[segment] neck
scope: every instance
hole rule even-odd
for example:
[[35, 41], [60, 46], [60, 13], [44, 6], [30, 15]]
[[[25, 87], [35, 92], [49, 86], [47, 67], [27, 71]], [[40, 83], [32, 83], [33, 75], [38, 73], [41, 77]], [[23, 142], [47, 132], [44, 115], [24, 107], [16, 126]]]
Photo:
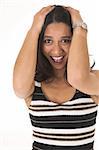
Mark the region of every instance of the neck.
[[54, 70], [54, 77], [50, 79], [46, 80], [46, 83], [61, 84], [65, 84], [64, 83], [68, 86], [70, 86], [70, 85], [65, 77], [66, 76], [65, 71], [65, 69], [61, 69], [63, 70]]
[[65, 78], [65, 70], [64, 69], [62, 70], [54, 70], [54, 78], [57, 80], [61, 80]]
[[65, 82], [65, 85], [70, 86], [71, 86], [68, 82], [66, 78], [66, 71], [64, 67], [62, 70], [54, 70], [54, 74], [55, 74], [53, 81], [54, 79], [54, 83], [60, 84], [64, 84]]
[[54, 73], [53, 83], [60, 84], [60, 85], [65, 83], [66, 85], [70, 86], [66, 78], [66, 73], [64, 72], [66, 72], [64, 68], [63, 70], [59, 71], [61, 70], [55, 70]]

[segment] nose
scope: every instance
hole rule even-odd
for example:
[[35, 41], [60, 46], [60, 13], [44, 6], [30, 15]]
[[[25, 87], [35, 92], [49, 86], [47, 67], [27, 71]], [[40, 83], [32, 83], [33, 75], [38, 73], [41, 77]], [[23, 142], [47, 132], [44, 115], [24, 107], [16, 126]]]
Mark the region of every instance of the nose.
[[55, 43], [54, 42], [53, 51], [53, 52], [55, 56], [59, 56], [61, 53], [63, 51], [61, 46], [59, 42]]

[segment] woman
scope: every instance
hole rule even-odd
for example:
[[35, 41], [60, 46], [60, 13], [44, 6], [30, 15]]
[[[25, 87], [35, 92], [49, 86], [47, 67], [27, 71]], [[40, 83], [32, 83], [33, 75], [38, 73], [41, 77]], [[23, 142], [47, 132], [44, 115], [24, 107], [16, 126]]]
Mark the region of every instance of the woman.
[[87, 44], [87, 26], [83, 21], [78, 10], [76, 10], [70, 7], [58, 6], [49, 6], [44, 8], [43, 8], [34, 16], [34, 20], [31, 28], [27, 34], [26, 38], [21, 49], [15, 64], [13, 78], [13, 85], [16, 95], [25, 99], [27, 105], [29, 109], [31, 122], [33, 126], [33, 150], [42, 149], [47, 150], [45, 149], [53, 150], [51, 149], [60, 150], [91, 150], [93, 149], [95, 126], [97, 111], [97, 107], [99, 99], [99, 70], [92, 70], [92, 67], [90, 67], [89, 60]]

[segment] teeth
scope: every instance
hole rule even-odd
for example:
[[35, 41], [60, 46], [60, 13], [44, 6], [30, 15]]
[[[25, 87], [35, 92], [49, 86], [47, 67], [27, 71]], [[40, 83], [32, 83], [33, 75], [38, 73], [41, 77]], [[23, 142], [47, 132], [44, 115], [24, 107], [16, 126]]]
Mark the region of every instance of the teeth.
[[63, 56], [61, 56], [55, 57], [57, 56], [51, 58], [56, 62], [61, 62], [63, 58]]

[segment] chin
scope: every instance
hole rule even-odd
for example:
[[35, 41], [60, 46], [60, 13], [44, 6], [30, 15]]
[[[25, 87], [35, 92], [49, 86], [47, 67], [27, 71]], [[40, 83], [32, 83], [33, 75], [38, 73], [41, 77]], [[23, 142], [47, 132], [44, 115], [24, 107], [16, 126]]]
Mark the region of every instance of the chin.
[[52, 65], [54, 69], [61, 70], [65, 68], [66, 68], [66, 64], [64, 65]]

